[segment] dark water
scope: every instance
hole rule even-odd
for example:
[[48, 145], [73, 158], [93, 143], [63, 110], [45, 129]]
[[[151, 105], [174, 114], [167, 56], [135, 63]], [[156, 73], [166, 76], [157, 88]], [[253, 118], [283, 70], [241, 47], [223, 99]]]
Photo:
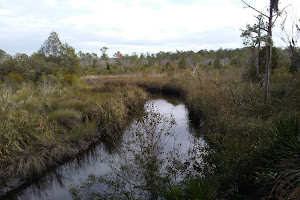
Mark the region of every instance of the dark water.
[[[100, 143], [79, 157], [59, 167], [42, 178], [15, 195], [14, 199], [24, 200], [28, 199], [37, 200], [49, 199], [54, 200], [64, 200], [73, 199], [69, 191], [71, 185], [80, 185], [91, 173], [102, 176], [107, 174], [112, 173], [112, 169], [111, 160], [121, 160], [120, 156], [115, 153], [118, 148], [114, 148], [114, 145], [107, 143]], [[163, 136], [157, 139], [156, 143], [162, 142], [163, 153], [158, 156], [162, 159], [165, 159], [171, 156], [165, 152], [172, 152], [172, 149], [176, 149], [177, 157], [180, 156], [180, 159], [187, 160], [193, 157], [201, 154], [201, 147], [205, 146], [205, 142], [200, 138], [195, 138], [195, 129], [190, 124], [187, 108], [185, 106], [179, 99], [159, 96], [152, 96], [154, 97], [145, 104], [145, 109], [151, 112], [159, 113], [163, 116], [176, 122], [170, 130], [170, 135]], [[121, 143], [126, 143], [131, 131], [138, 129], [135, 120], [125, 131]], [[159, 130], [165, 128], [165, 124], [159, 123], [157, 125]], [[180, 175], [176, 175], [175, 179], [179, 180], [185, 176], [182, 172]], [[134, 144], [131, 148], [137, 148]], [[198, 163], [202, 160], [198, 158]]]

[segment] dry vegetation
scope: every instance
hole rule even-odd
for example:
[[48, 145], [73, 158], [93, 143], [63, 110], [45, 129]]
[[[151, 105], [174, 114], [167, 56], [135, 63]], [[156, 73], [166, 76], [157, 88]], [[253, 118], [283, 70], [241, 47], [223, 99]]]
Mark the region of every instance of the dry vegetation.
[[97, 141], [103, 133], [112, 136], [117, 136], [125, 125], [128, 119], [130, 112], [138, 107], [143, 105], [147, 97], [146, 93], [142, 89], [130, 86], [123, 88], [113, 87], [107, 88], [101, 85], [93, 86], [88, 85], [78, 82], [76, 85], [63, 87], [57, 85], [45, 84], [37, 86], [30, 83], [25, 83], [16, 88], [10, 87], [7, 85], [1, 85], [0, 99], [1, 103], [0, 112], [0, 175], [1, 185], [5, 185], [7, 180], [17, 178], [21, 179], [34, 178], [42, 174], [50, 167], [56, 166], [60, 163], [75, 156], [81, 151], [87, 149], [90, 144]]
[[119, 134], [126, 123], [130, 112], [143, 104], [147, 96], [144, 89], [151, 92], [162, 92], [180, 96], [186, 102], [193, 120], [202, 124], [200, 130], [209, 144], [211, 152], [205, 159], [209, 166], [204, 172], [208, 180], [200, 180], [204, 185], [206, 181], [215, 183], [210, 189], [213, 193], [222, 198], [238, 198], [242, 196], [268, 196], [280, 199], [292, 199], [299, 194], [299, 156], [295, 156], [299, 148], [299, 105], [297, 101], [299, 97], [299, 75], [274, 73], [270, 91], [270, 99], [267, 104], [263, 102], [263, 90], [258, 83], [253, 83], [243, 80], [242, 70], [230, 69], [209, 71], [201, 70], [196, 73], [186, 70], [173, 74], [144, 74], [109, 76], [86, 76], [72, 86], [63, 86], [47, 84], [34, 85], [30, 83], [25, 83], [17, 87], [1, 86], [0, 99], [1, 103], [0, 116], [0, 156], [1, 180], [3, 184], [8, 178], [20, 177], [25, 178], [38, 176], [48, 169], [88, 148], [89, 144], [98, 140], [100, 134], [104, 133], [113, 137]]
[[270, 101], [266, 104], [263, 100], [263, 88], [257, 83], [250, 83], [242, 79], [242, 71], [229, 69], [217, 71], [201, 71], [193, 75], [191, 71], [185, 71], [176, 75], [159, 74], [155, 75], [131, 75], [104, 77], [95, 76], [83, 77], [84, 81], [91, 84], [102, 84], [107, 87], [120, 86], [138, 86], [144, 88], [148, 91], [170, 93], [181, 96], [185, 101], [194, 120], [205, 123], [201, 129], [211, 148], [211, 154], [206, 158], [206, 162], [211, 166], [205, 173], [215, 183], [214, 190], [217, 190], [218, 196], [226, 198], [241, 198], [240, 194], [252, 198], [260, 196], [281, 199], [294, 199], [299, 193], [299, 167], [300, 163], [299, 156], [299, 107], [299, 75], [292, 75], [279, 73], [272, 76], [272, 82], [270, 92]]

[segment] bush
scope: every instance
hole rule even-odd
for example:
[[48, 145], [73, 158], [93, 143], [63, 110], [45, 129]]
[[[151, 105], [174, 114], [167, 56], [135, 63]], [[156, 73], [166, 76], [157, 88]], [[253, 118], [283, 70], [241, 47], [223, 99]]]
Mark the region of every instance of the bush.
[[22, 74], [14, 73], [8, 73], [5, 77], [5, 82], [9, 84], [15, 85], [16, 84], [20, 84], [25, 81], [25, 80]]
[[271, 191], [271, 195], [278, 199], [295, 199], [300, 196], [300, 159], [299, 155], [300, 145], [300, 123], [299, 118], [295, 117], [290, 117], [290, 118], [282, 120], [278, 122], [273, 126], [267, 129], [267, 133], [271, 139], [264, 142], [266, 145], [261, 149], [263, 156], [260, 156], [264, 159], [261, 162], [261, 170], [257, 174], [256, 179], [260, 185], [264, 184], [268, 190], [268, 188], [272, 188]]
[[64, 79], [64, 83], [71, 85], [73, 85], [78, 79], [77, 75], [73, 74], [65, 74], [63, 75]]

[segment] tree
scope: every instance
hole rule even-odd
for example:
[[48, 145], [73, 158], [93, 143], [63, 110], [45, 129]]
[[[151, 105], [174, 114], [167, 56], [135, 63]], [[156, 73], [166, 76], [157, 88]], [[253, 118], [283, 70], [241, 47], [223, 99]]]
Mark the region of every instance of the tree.
[[123, 60], [124, 60], [125, 57], [124, 56], [120, 51], [117, 51], [113, 56], [115, 59], [118, 65], [121, 65]]
[[100, 50], [102, 53], [101, 59], [104, 60], [108, 60], [109, 57], [108, 56], [106, 53], [106, 51], [110, 48], [106, 47], [102, 47]]
[[[244, 3], [250, 8], [261, 14], [263, 17], [267, 18], [268, 22], [267, 31], [266, 46], [267, 50], [266, 63], [265, 69], [264, 84], [264, 102], [267, 102], [268, 100], [269, 81], [270, 71], [271, 62], [272, 54], [272, 48], [273, 44], [272, 37], [272, 28], [274, 25], [279, 15], [280, 16], [281, 15], [284, 10], [284, 9], [280, 11], [279, 10], [278, 8], [279, 0], [270, 0], [269, 9], [268, 7], [269, 13], [268, 15], [261, 12], [256, 9], [248, 4], [243, 0], [240, 0]], [[276, 14], [274, 17], [273, 12], [276, 12]]]
[[[77, 74], [75, 75], [79, 76], [81, 72], [80, 61], [76, 53], [75, 54], [75, 49], [68, 44], [67, 43], [63, 44], [62, 43], [59, 38], [57, 33], [53, 31], [45, 42], [44, 42], [39, 51], [38, 54], [46, 56], [45, 57], [46, 61], [48, 61], [56, 63], [64, 70], [64, 73]], [[81, 51], [79, 54], [81, 57], [85, 55]]]
[[40, 49], [40, 51], [44, 53], [45, 55], [49, 57], [49, 56], [54, 57], [59, 57], [62, 49], [62, 44], [59, 38], [57, 33], [54, 31], [53, 30], [50, 34], [50, 35], [46, 41], [43, 44]]
[[124, 57], [120, 51], [117, 51], [113, 56], [114, 58], [119, 59], [123, 59]]
[[5, 59], [9, 58], [9, 55], [4, 51], [0, 49], [0, 63], [4, 61]]
[[81, 71], [79, 59], [76, 54], [75, 51], [75, 49], [66, 43], [61, 46], [60, 56], [61, 58], [61, 63], [60, 63], [62, 67], [65, 71], [65, 73], [76, 74], [78, 77], [81, 73]]
[[[272, 56], [271, 60], [272, 66], [270, 69], [270, 73], [271, 72], [277, 68], [278, 67], [279, 59], [279, 55], [276, 47], [272, 47]], [[259, 64], [260, 68], [259, 66], [259, 72], [261, 72], [261, 74], [264, 70], [263, 66], [267, 65], [266, 64], [267, 48], [265, 45], [261, 50], [259, 62], [260, 62]]]
[[106, 70], [110, 72], [111, 68], [110, 69], [110, 64], [107, 64]]
[[220, 69], [222, 66], [219, 58], [215, 59], [215, 60], [213, 64], [214, 68], [216, 69]]
[[98, 58], [98, 55], [96, 53], [92, 53], [92, 63], [94, 70], [95, 70]]
[[286, 18], [281, 25], [281, 28], [285, 35], [286, 36], [281, 37], [281, 38], [284, 42], [288, 44], [288, 48], [290, 52], [291, 56], [290, 57], [291, 62], [290, 71], [291, 73], [295, 73], [299, 71], [300, 63], [300, 50], [298, 44], [298, 43], [300, 36], [300, 19], [297, 25], [297, 21], [292, 15], [291, 20], [291, 22], [292, 24], [289, 31], [288, 28], [285, 26]]
[[189, 64], [187, 60], [187, 58], [183, 58], [179, 63], [178, 65], [180, 69], [188, 69], [189, 68]]
[[[260, 15], [256, 16], [257, 19], [257, 23], [256, 23], [252, 26], [249, 24], [246, 25], [246, 29], [245, 30], [241, 29], [242, 33], [241, 32], [241, 36], [243, 39], [243, 44], [246, 46], [250, 47], [252, 55], [252, 69], [255, 68], [256, 74], [258, 78], [262, 81], [263, 81], [259, 68], [260, 68], [260, 50], [261, 42], [265, 40], [266, 36], [266, 35], [262, 33], [262, 30], [266, 31], [267, 29], [267, 25], [263, 20], [263, 15], [259, 14]], [[257, 45], [257, 59], [255, 59], [255, 49]], [[250, 75], [252, 71], [253, 70], [250, 70]]]

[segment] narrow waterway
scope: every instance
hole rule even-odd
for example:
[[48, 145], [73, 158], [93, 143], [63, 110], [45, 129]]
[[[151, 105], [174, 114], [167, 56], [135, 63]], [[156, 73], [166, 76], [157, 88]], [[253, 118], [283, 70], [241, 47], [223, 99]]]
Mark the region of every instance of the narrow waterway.
[[[153, 178], [161, 179], [168, 177], [168, 181], [176, 182], [197, 172], [193, 171], [195, 167], [195, 163], [201, 165], [201, 155], [205, 146], [205, 141], [201, 138], [195, 138], [195, 130], [190, 123], [186, 106], [178, 98], [158, 96], [154, 96], [144, 105], [148, 115], [135, 120], [127, 127], [121, 139], [115, 144], [108, 142], [101, 142], [93, 147], [88, 151], [69, 162], [48, 173], [44, 177], [15, 194], [13, 199], [24, 200], [28, 199], [33, 200], [42, 200], [46, 199], [57, 200], [65, 200], [72, 199], [72, 195], [69, 193], [70, 188], [77, 188], [90, 177], [101, 177], [106, 180], [111, 179], [109, 183], [124, 185], [125, 190], [132, 192], [133, 188], [140, 188], [142, 192], [133, 191], [136, 198], [147, 194], [151, 189], [151, 184], [160, 184], [155, 180], [149, 181], [149, 175]], [[84, 191], [115, 194], [116, 187], [111, 187], [107, 184], [101, 183], [96, 183]], [[148, 156], [152, 158], [151, 162], [151, 166], [147, 165]]]

